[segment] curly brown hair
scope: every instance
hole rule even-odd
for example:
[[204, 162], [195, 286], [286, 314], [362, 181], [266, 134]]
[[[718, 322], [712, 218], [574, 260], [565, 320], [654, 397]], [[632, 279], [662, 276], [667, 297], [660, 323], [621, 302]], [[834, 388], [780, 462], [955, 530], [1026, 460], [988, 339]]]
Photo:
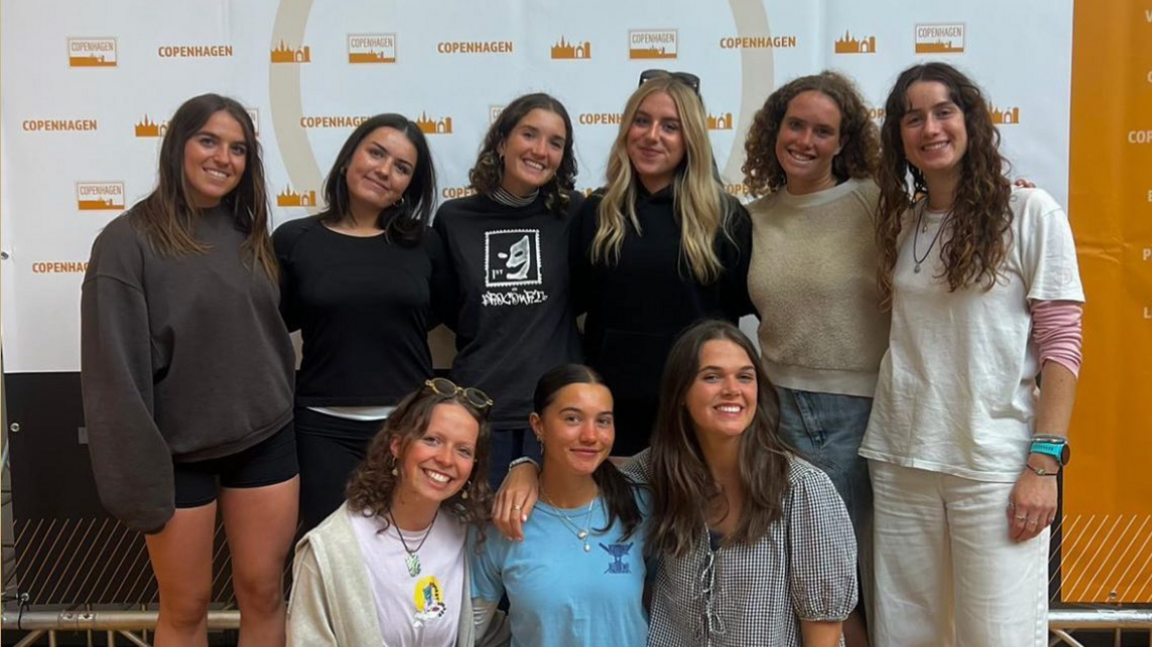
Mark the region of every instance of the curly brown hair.
[[773, 193], [786, 184], [787, 177], [775, 154], [776, 141], [789, 104], [799, 94], [809, 91], [816, 91], [825, 95], [835, 103], [841, 114], [840, 134], [843, 146], [839, 154], [833, 158], [832, 173], [840, 182], [852, 178], [870, 178], [874, 176], [879, 162], [879, 136], [877, 127], [870, 118], [867, 107], [855, 85], [849, 78], [837, 72], [826, 70], [818, 74], [799, 77], [780, 87], [770, 95], [755, 116], [745, 142], [746, 160], [742, 168], [750, 194], [757, 196]]
[[546, 207], [555, 214], [562, 215], [566, 212], [570, 198], [568, 192], [573, 190], [578, 169], [574, 149], [574, 136], [573, 127], [567, 110], [559, 100], [545, 93], [533, 93], [519, 97], [504, 108], [488, 130], [475, 163], [469, 172], [469, 182], [480, 194], [490, 194], [500, 187], [504, 171], [504, 162], [498, 152], [499, 147], [510, 135], [518, 123], [534, 109], [540, 109], [560, 115], [566, 130], [564, 149], [560, 164], [552, 180], [539, 189], [544, 194]]
[[[464, 488], [442, 504], [455, 513], [461, 522], [475, 526], [482, 542], [484, 526], [489, 522], [492, 493], [487, 479], [489, 455], [490, 431], [485, 412], [478, 409], [459, 393], [452, 395], [439, 394], [427, 386], [420, 390], [408, 395], [400, 402], [371, 442], [365, 459], [355, 471], [347, 484], [346, 493], [349, 508], [366, 516], [380, 518], [385, 530], [389, 525], [388, 515], [399, 480], [391, 471], [397, 462], [402, 462], [411, 444], [421, 438], [427, 431], [434, 408], [442, 404], [459, 404], [480, 424], [471, 478]], [[391, 450], [392, 441], [400, 438], [400, 456], [394, 457]]]
[[949, 292], [979, 284], [989, 290], [998, 280], [1000, 267], [1012, 242], [1010, 231], [1013, 215], [1009, 207], [1011, 185], [1005, 174], [1011, 165], [999, 152], [1000, 134], [992, 122], [986, 99], [974, 82], [956, 68], [944, 63], [932, 62], [913, 66], [901, 73], [887, 99], [882, 130], [882, 157], [876, 180], [881, 190], [877, 216], [877, 244], [880, 255], [878, 281], [882, 308], [890, 308], [892, 303], [892, 278], [896, 262], [903, 215], [918, 200], [927, 201], [929, 190], [923, 173], [907, 161], [901, 130], [903, 119], [909, 108], [907, 92], [915, 82], [939, 82], [947, 88], [950, 100], [963, 112], [968, 141], [960, 166], [960, 180], [956, 186], [948, 225], [950, 231], [940, 250]]

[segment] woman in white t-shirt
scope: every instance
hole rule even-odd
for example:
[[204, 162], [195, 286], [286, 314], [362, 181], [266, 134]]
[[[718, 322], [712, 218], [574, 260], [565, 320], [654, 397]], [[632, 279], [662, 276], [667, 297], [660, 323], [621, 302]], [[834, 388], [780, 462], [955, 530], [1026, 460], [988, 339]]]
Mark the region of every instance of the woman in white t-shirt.
[[926, 63], [903, 71], [887, 99], [878, 182], [881, 192], [877, 223], [881, 297], [892, 313], [890, 348], [882, 361], [872, 415], [860, 452], [869, 459], [874, 493], [875, 605], [872, 630], [876, 645], [1046, 645], [1049, 528], [1056, 516], [1058, 491], [1055, 475], [1068, 460], [1067, 436], [1080, 362], [1080, 320], [1083, 295], [1071, 229], [1065, 212], [1046, 192], [1034, 189], [1013, 189], [1004, 175], [1008, 165], [998, 150], [999, 137], [980, 89], [962, 73], [943, 63]]
[[474, 634], [466, 542], [469, 526], [481, 528], [487, 523], [490, 489], [484, 475], [488, 457], [489, 432], [485, 416], [493, 401], [479, 389], [459, 387], [442, 377], [426, 381], [424, 388], [404, 398], [373, 440], [365, 460], [349, 481], [346, 503], [298, 542], [293, 570], [294, 582], [289, 606], [288, 635], [290, 645], [470, 646], [476, 644], [503, 644], [508, 638], [502, 622], [491, 623], [483, 641]]

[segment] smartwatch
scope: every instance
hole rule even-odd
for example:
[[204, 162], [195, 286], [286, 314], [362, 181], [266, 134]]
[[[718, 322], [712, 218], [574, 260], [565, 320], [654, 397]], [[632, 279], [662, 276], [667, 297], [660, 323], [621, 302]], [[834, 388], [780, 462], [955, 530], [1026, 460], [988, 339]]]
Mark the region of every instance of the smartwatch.
[[1050, 456], [1056, 459], [1061, 467], [1065, 466], [1069, 463], [1070, 457], [1070, 449], [1069, 444], [1065, 438], [1057, 436], [1044, 436], [1038, 435], [1032, 437], [1030, 449], [1030, 453]]

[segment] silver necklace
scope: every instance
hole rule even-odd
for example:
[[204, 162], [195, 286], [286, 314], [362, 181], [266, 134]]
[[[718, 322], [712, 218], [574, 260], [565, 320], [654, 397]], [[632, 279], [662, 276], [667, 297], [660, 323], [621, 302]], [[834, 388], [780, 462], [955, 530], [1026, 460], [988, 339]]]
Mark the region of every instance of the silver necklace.
[[405, 562], [409, 575], [414, 578], [420, 574], [421, 570], [421, 565], [418, 553], [430, 535], [438, 515], [438, 507], [432, 521], [426, 532], [414, 549], [409, 549], [401, 530], [395, 520], [390, 509], [388, 512], [388, 516], [399, 537], [406, 554]]
[[584, 516], [584, 523], [583, 527], [578, 526], [574, 521], [565, 514], [561, 508], [554, 503], [541, 487], [541, 496], [548, 504], [554, 508], [570, 531], [574, 533], [578, 540], [582, 541], [584, 553], [591, 552], [591, 546], [588, 540], [590, 533], [590, 518], [593, 507], [597, 499], [598, 490], [589, 503]]
[[946, 226], [952, 215], [951, 209], [942, 221], [938, 230], [929, 245], [923, 256], [920, 256], [917, 250], [918, 244], [918, 240], [920, 233], [927, 233], [927, 223], [924, 218], [927, 210], [927, 199], [925, 199], [922, 205], [914, 235], [913, 255], [914, 261], [913, 273], [920, 273], [922, 263], [927, 259]]

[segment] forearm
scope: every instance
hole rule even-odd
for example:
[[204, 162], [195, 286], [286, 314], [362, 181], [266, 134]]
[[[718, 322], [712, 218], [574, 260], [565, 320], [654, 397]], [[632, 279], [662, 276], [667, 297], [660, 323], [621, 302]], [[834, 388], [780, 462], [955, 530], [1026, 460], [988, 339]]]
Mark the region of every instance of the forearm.
[[1058, 363], [1049, 361], [1045, 363], [1041, 373], [1041, 386], [1034, 434], [1067, 437], [1076, 393], [1077, 378], [1069, 369]]
[[841, 635], [842, 621], [811, 621], [801, 620], [802, 647], [838, 647]]

